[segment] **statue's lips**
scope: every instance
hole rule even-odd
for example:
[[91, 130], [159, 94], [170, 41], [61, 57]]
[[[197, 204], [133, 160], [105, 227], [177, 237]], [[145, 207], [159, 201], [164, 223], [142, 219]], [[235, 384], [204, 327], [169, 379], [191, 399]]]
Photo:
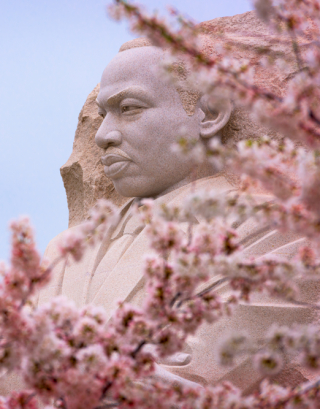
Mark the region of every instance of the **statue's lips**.
[[110, 166], [114, 164], [119, 162], [130, 161], [130, 159], [124, 156], [116, 154], [110, 154], [104, 156], [101, 161], [105, 166]]
[[125, 153], [121, 152], [121, 154], [117, 153], [110, 153], [102, 157], [101, 161], [104, 166], [105, 164], [105, 170], [104, 168], [105, 173], [107, 176], [112, 178], [116, 176], [121, 176], [122, 171], [127, 167], [131, 161], [131, 160]]

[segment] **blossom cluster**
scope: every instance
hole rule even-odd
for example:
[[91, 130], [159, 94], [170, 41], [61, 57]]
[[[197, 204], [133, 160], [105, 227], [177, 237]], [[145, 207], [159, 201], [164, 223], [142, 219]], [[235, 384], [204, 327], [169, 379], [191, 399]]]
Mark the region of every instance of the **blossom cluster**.
[[[138, 211], [141, 218], [146, 222], [152, 253], [146, 258], [145, 268], [147, 296], [141, 309], [121, 302], [110, 322], [103, 308], [87, 305], [79, 309], [72, 302], [59, 297], [32, 311], [27, 304], [34, 291], [46, 283], [52, 269], [41, 267], [39, 255], [35, 249], [32, 231], [28, 220], [24, 219], [12, 223], [12, 269], [3, 268], [2, 306], [1, 313], [1, 370], [18, 370], [30, 390], [12, 395], [3, 401], [3, 408], [37, 408], [35, 396], [48, 404], [54, 402], [55, 407], [70, 408], [96, 408], [101, 404], [125, 407], [149, 407], [162, 402], [160, 407], [218, 407], [223, 401], [227, 408], [232, 408], [236, 399], [245, 407], [263, 407], [265, 384], [259, 397], [241, 397], [241, 391], [229, 384], [223, 384], [214, 388], [201, 388], [180, 385], [174, 388], [165, 381], [155, 381], [157, 359], [170, 356], [182, 349], [187, 336], [194, 333], [203, 321], [214, 322], [224, 314], [231, 314], [233, 305], [256, 289], [266, 290], [262, 283], [273, 282], [290, 283], [284, 270], [292, 279], [294, 264], [287, 261], [265, 261], [251, 260], [252, 265], [246, 270], [244, 257], [232, 258], [242, 251], [235, 230], [222, 221], [228, 213], [224, 206], [217, 207], [217, 195], [211, 192], [211, 197], [201, 197], [198, 193], [188, 198], [180, 209], [161, 206], [157, 207], [153, 201], [145, 200]], [[283, 346], [300, 351], [304, 358], [301, 364], [317, 366], [318, 348], [317, 327], [307, 327], [285, 332], [284, 328], [266, 336], [268, 344], [263, 351], [255, 352], [254, 358], [257, 369], [270, 375], [281, 369]], [[204, 291], [198, 292], [198, 285], [217, 274], [226, 277], [236, 292], [227, 300], [223, 300], [209, 287]], [[110, 206], [109, 202], [101, 201], [93, 213], [90, 235], [102, 231], [104, 223], [113, 223], [105, 215]], [[224, 342], [222, 355], [230, 361], [240, 351], [244, 352], [244, 335], [236, 340]], [[78, 240], [69, 239], [68, 245], [60, 245], [60, 257], [74, 256], [79, 246]], [[278, 389], [269, 399], [294, 399], [297, 391]], [[300, 258], [307, 268], [315, 262], [313, 255], [303, 251]], [[188, 234], [183, 234], [176, 220], [189, 224]], [[232, 198], [225, 197], [225, 201], [232, 209]], [[317, 386], [313, 386], [313, 398], [317, 395]], [[281, 330], [284, 340], [276, 339]], [[211, 225], [221, 217], [221, 224]], [[288, 296], [281, 287], [279, 294]], [[197, 216], [199, 223], [191, 224]], [[22, 279], [16, 280], [18, 270]], [[88, 230], [88, 221], [82, 228]]]
[[63, 236], [59, 242], [59, 251], [62, 258], [66, 258], [69, 254], [75, 261], [79, 261], [83, 256], [87, 245], [93, 246], [97, 240], [101, 240], [109, 228], [116, 224], [118, 220], [118, 215], [117, 208], [110, 201], [104, 200], [99, 200], [91, 210], [90, 210], [88, 218], [85, 222], [75, 228], [71, 231], [67, 231]]
[[317, 326], [295, 325], [291, 328], [274, 325], [269, 328], [265, 336], [263, 345], [251, 341], [249, 336], [245, 332], [234, 334], [230, 334], [219, 346], [218, 351], [220, 362], [224, 365], [232, 365], [237, 356], [250, 352], [254, 354], [254, 364], [259, 372], [263, 373], [267, 376], [271, 376], [280, 372], [284, 366], [287, 355], [298, 364], [302, 365], [315, 373], [319, 370], [320, 363], [319, 336], [319, 330]]

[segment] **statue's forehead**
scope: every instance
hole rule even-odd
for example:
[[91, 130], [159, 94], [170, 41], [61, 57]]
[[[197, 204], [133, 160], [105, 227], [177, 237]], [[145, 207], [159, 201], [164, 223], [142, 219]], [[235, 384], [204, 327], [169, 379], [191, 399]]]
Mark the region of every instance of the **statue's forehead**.
[[106, 67], [102, 75], [102, 79], [101, 81], [102, 85], [112, 83], [117, 81], [121, 81], [133, 79], [138, 80], [143, 80], [144, 78], [153, 79], [158, 77], [157, 68], [163, 57], [163, 51], [156, 47], [140, 47], [124, 51], [117, 54]]
[[165, 82], [159, 74], [159, 64], [163, 58], [163, 51], [155, 47], [141, 47], [120, 52], [108, 65], [104, 71], [101, 80], [100, 91], [98, 99], [106, 100], [107, 98], [128, 88], [136, 89], [140, 88], [151, 93], [168, 93], [172, 87]]

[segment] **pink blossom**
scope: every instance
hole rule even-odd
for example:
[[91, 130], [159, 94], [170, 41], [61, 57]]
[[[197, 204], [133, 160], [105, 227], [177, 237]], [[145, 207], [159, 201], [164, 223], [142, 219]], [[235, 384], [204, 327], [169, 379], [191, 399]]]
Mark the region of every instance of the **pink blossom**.
[[278, 353], [271, 351], [263, 351], [257, 353], [254, 358], [254, 365], [255, 367], [262, 375], [267, 376], [274, 375], [278, 373], [279, 373], [283, 366], [283, 357]]
[[84, 243], [85, 237], [79, 229], [75, 231], [68, 231], [64, 233], [63, 237], [59, 243], [59, 250], [62, 257], [66, 257], [69, 253], [73, 258], [74, 260], [78, 261], [81, 259], [85, 249]]

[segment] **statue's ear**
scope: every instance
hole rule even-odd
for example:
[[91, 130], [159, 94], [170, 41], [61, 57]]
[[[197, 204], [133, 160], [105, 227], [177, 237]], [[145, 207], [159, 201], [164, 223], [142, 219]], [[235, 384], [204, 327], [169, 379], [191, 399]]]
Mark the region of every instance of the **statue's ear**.
[[201, 120], [200, 125], [200, 134], [202, 138], [210, 138], [218, 133], [229, 121], [232, 110], [232, 103], [229, 99], [225, 99], [217, 104], [214, 103], [213, 99], [211, 99], [205, 95], [200, 98], [200, 116]]

